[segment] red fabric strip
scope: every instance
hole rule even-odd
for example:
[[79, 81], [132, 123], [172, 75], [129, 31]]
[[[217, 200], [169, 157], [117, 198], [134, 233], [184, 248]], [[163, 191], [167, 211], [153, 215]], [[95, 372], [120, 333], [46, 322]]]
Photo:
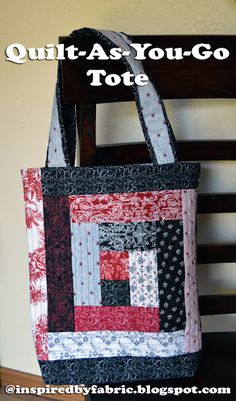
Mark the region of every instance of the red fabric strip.
[[155, 221], [181, 219], [182, 217], [182, 203], [181, 190], [166, 190], [164, 191], [140, 192], [115, 194], [83, 195], [73, 195], [69, 196], [70, 208], [70, 213], [72, 222], [128, 222]]
[[125, 252], [109, 251], [100, 251], [100, 269], [101, 279], [110, 280], [128, 280], [129, 278], [129, 256], [128, 252], [124, 251]]
[[118, 306], [114, 307], [106, 306], [98, 307], [100, 306], [75, 306], [74, 310], [75, 326], [75, 331], [100, 331], [104, 330], [115, 331], [127, 331], [150, 332], [160, 332], [159, 315], [159, 309], [157, 308], [126, 306]]

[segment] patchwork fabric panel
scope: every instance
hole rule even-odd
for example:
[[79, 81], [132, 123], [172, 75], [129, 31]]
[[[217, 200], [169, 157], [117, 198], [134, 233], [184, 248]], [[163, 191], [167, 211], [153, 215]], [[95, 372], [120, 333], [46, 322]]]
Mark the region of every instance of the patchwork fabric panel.
[[141, 325], [144, 331], [170, 332], [184, 329], [186, 320], [184, 302], [184, 293], [183, 289], [184, 281], [182, 206], [182, 194], [180, 190], [167, 191], [136, 193], [128, 193], [112, 195], [85, 195], [69, 196], [70, 220], [72, 236], [72, 262], [74, 295], [75, 331], [108, 330], [140, 330]]
[[[186, 205], [185, 199], [194, 199], [194, 194], [187, 198], [188, 191], [177, 190], [91, 195], [74, 195], [55, 197], [43, 195], [40, 178], [41, 170], [26, 171], [24, 177], [28, 202], [27, 209], [29, 232], [34, 233], [35, 241], [29, 252], [31, 271], [31, 299], [35, 324], [34, 332], [36, 348], [42, 369], [55, 369], [59, 362], [64, 366], [82, 369], [91, 363], [93, 370], [88, 378], [88, 383], [103, 381], [108, 377], [113, 381], [118, 381], [122, 370], [124, 366], [132, 366], [131, 380], [145, 380], [146, 365], [144, 359], [153, 367], [158, 365], [159, 375], [165, 374], [160, 365], [163, 357], [167, 366], [171, 366], [172, 358], [176, 358], [176, 364], [182, 364], [185, 357], [189, 372], [192, 361], [188, 354], [190, 347], [194, 361], [201, 346], [197, 325], [192, 324], [192, 312], [188, 304], [188, 313], [186, 317], [185, 298], [186, 286], [184, 245], [188, 250], [189, 244], [185, 231], [193, 233], [191, 226], [183, 211], [183, 199]], [[109, 371], [112, 365], [112, 360], [116, 361], [116, 379], [111, 377]], [[105, 368], [102, 376], [94, 371], [98, 365], [93, 364], [103, 363]], [[38, 299], [43, 310], [38, 307], [36, 293], [40, 287], [41, 294]], [[133, 366], [142, 370], [137, 377]], [[32, 196], [37, 207], [32, 206]], [[38, 337], [42, 339], [39, 347]]]

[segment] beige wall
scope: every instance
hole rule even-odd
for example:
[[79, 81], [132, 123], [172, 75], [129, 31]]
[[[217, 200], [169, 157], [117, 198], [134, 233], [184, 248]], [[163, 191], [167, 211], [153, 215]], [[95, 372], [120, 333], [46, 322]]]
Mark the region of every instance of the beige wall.
[[[31, 338], [26, 244], [20, 168], [43, 166], [46, 151], [47, 137], [56, 71], [56, 62], [29, 62], [23, 65], [17, 65], [4, 61], [1, 64], [1, 123], [0, 144], [1, 198], [1, 249], [0, 253], [2, 273], [1, 328], [1, 358], [3, 366], [33, 373], [39, 373]], [[4, 49], [9, 43], [19, 42], [28, 47], [41, 47], [48, 43], [57, 43], [58, 35], [66, 35], [76, 28], [85, 26], [124, 31], [128, 33], [141, 34], [235, 34], [236, 2], [232, 0], [128, 0], [49, 0], [1, 0], [0, 26], [2, 47], [0, 58], [4, 59]], [[235, 110], [236, 102], [230, 100], [166, 101], [169, 113], [177, 138], [235, 138], [236, 115]], [[133, 104], [98, 106], [99, 142], [114, 142], [141, 139], [141, 132]], [[236, 191], [236, 162], [203, 164], [203, 173], [201, 187], [201, 191]], [[235, 291], [236, 264], [228, 265], [200, 266], [200, 293], [219, 292], [224, 290]], [[199, 219], [199, 241], [234, 241], [236, 236], [235, 215], [223, 215], [210, 217], [206, 216]], [[234, 316], [203, 318], [203, 330], [232, 330], [236, 328], [236, 320]]]

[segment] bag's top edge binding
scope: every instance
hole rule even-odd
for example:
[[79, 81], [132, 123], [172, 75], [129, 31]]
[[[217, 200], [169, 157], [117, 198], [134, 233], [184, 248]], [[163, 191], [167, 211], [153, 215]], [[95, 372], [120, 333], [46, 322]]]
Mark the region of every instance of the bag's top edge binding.
[[[156, 170], [162, 170], [165, 168], [171, 171], [174, 168], [182, 167], [182, 168], [186, 167], [190, 167], [190, 166], [200, 171], [201, 164], [199, 162], [189, 161], [188, 162], [184, 162], [172, 163], [160, 165], [154, 165], [151, 163], [122, 164], [118, 165], [111, 165], [79, 166], [74, 166], [50, 167], [49, 166], [33, 167], [25, 168], [28, 170], [36, 170], [38, 169], [43, 170], [47, 170], [51, 171], [56, 170], [78, 170], [95, 169], [93, 170], [101, 169], [105, 169], [110, 170], [108, 169], [129, 168], [135, 168], [146, 167], [151, 167]], [[22, 167], [21, 171], [25, 169], [23, 168]]]

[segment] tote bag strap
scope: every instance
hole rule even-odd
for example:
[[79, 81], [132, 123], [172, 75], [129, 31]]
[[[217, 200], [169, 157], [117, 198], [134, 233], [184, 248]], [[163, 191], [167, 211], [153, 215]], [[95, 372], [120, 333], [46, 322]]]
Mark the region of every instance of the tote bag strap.
[[[132, 85], [139, 117], [144, 135], [151, 157], [152, 163], [160, 165], [173, 163], [177, 162], [176, 144], [173, 132], [166, 113], [164, 105], [157, 91], [149, 79], [145, 86]], [[63, 103], [62, 92], [62, 83], [61, 62], [58, 63], [58, 75], [53, 105], [46, 164], [49, 167], [59, 167], [74, 166], [76, 141], [76, 129], [75, 106]], [[119, 47], [124, 51], [130, 51], [130, 56], [121, 58], [128, 71], [135, 75], [145, 73], [141, 62], [135, 59], [135, 51], [130, 45], [131, 42], [124, 33], [109, 31], [84, 28], [73, 32], [70, 36], [80, 38], [86, 35], [92, 35], [95, 39], [100, 38], [111, 47]]]

